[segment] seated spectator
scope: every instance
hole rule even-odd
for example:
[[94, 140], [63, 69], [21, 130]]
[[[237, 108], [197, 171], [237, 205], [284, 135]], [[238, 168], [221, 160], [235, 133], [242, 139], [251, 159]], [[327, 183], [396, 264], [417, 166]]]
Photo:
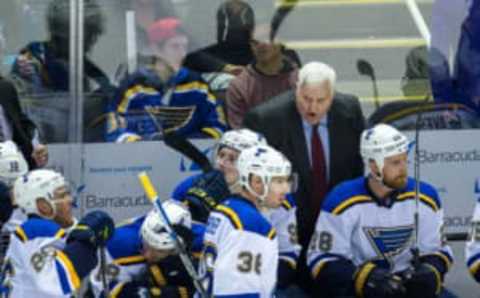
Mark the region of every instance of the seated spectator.
[[[11, 69], [11, 75], [20, 88], [19, 92], [34, 93], [38, 93], [54, 91], [68, 91], [69, 87], [70, 13], [70, 2], [63, 0], [53, 0], [49, 5], [47, 11], [47, 19], [48, 31], [50, 36], [47, 41], [35, 41], [30, 43], [21, 50]], [[92, 49], [98, 38], [104, 32], [104, 16], [100, 7], [96, 1], [92, 0], [85, 0], [84, 3], [84, 68], [85, 90], [93, 90], [92, 81], [100, 88], [110, 86], [109, 80], [105, 73], [86, 56]]]
[[255, 59], [253, 63], [248, 65], [246, 69], [232, 81], [230, 83], [226, 96], [228, 121], [230, 126], [235, 129], [241, 127], [242, 122], [245, 115], [250, 109], [271, 98], [295, 87], [298, 64], [282, 53], [283, 46], [275, 40], [269, 40], [268, 30], [257, 30], [254, 38], [249, 42]]
[[106, 139], [110, 141], [125, 142], [144, 140], [160, 137], [165, 133], [174, 131], [181, 135], [190, 137], [199, 136], [218, 138], [226, 127], [223, 110], [209, 90], [207, 85], [198, 74], [180, 65], [185, 55], [188, 44], [188, 39], [185, 33], [181, 29], [181, 22], [175, 18], [166, 18], [158, 21], [149, 27], [148, 33], [150, 42], [155, 53], [148, 67], [143, 67], [123, 80], [120, 85], [109, 108]]

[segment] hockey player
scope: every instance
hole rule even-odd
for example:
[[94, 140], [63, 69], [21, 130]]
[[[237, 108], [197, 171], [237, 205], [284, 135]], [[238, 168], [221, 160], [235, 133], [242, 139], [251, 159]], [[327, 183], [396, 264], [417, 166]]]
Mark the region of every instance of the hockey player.
[[17, 147], [14, 142], [10, 141], [0, 142], [0, 220], [2, 229], [2, 232], [11, 233], [16, 226], [26, 220], [26, 215], [18, 208], [13, 200], [11, 189], [16, 178], [26, 174], [28, 171], [28, 165], [23, 155]]
[[[175, 243], [166, 230], [166, 225], [156, 210], [149, 212], [147, 216], [143, 216], [133, 220], [127, 224], [117, 227], [113, 238], [108, 241], [106, 257], [107, 261], [107, 278], [109, 282], [111, 297], [125, 298], [156, 297], [166, 298], [189, 297], [193, 296], [193, 283], [179, 258]], [[161, 203], [174, 229], [187, 246], [190, 247], [192, 236], [190, 229], [191, 225], [191, 217], [187, 209], [182, 205], [172, 200]], [[96, 297], [102, 297], [103, 286], [100, 268], [97, 267], [90, 278], [94, 293]]]
[[226, 128], [226, 123], [222, 107], [210, 91], [207, 83], [202, 80], [200, 75], [180, 66], [178, 54], [184, 52], [185, 45], [188, 41], [186, 35], [181, 29], [181, 24], [179, 20], [174, 18], [165, 18], [154, 23], [148, 30], [150, 40], [155, 51], [147, 67], [143, 67], [123, 80], [108, 111], [107, 136], [107, 141], [124, 142], [130, 142], [161, 137], [163, 133], [174, 131], [183, 136], [204, 136], [218, 139]]
[[[441, 202], [434, 187], [420, 181], [418, 210], [415, 201], [415, 180], [407, 176], [407, 162], [408, 140], [403, 134], [391, 126], [380, 124], [363, 132], [361, 138], [361, 154], [368, 172], [367, 177], [361, 177], [342, 183], [329, 193], [322, 207], [322, 211], [317, 221], [316, 230], [312, 238], [307, 255], [307, 262], [317, 286], [318, 294], [327, 297], [355, 297], [376, 298], [393, 297], [424, 298], [437, 297], [441, 291], [443, 278], [452, 264], [452, 255], [449, 247], [442, 242], [441, 229], [443, 218], [443, 212]], [[419, 218], [418, 226], [415, 225], [414, 214], [418, 211]], [[415, 258], [412, 247], [417, 247], [419, 258]]]
[[[203, 235], [205, 231], [205, 226], [209, 213], [231, 193], [238, 192], [241, 188], [239, 181], [239, 175], [236, 165], [238, 157], [243, 150], [260, 145], [266, 145], [266, 139], [259, 134], [248, 129], [230, 130], [223, 134], [214, 151], [213, 158], [214, 167], [218, 170], [204, 174], [196, 175], [189, 177], [179, 184], [172, 194], [173, 198], [187, 204], [192, 215], [193, 223], [191, 228], [195, 235], [193, 249], [195, 253], [203, 248]], [[277, 287], [282, 289], [291, 285], [294, 280], [296, 267], [301, 248], [296, 238], [296, 205], [292, 195], [288, 195], [279, 208], [267, 210], [264, 214], [276, 230], [280, 255]]]
[[8, 246], [10, 235], [14, 230], [16, 226], [22, 223], [26, 220], [26, 214], [19, 209], [13, 200], [12, 188], [14, 180], [20, 176], [26, 174], [28, 170], [28, 165], [23, 155], [17, 147], [12, 141], [8, 141], [4, 142], [0, 142], [0, 231], [0, 264], [3, 264], [3, 260]]
[[480, 283], [480, 222], [480, 200], [476, 204], [473, 215], [472, 223], [471, 238], [467, 244], [466, 243], [465, 253], [467, 265], [470, 273], [475, 280]]
[[224, 297], [272, 297], [277, 278], [278, 256], [278, 242], [275, 229], [269, 221], [262, 213], [263, 209], [278, 208], [282, 204], [290, 190], [290, 181], [291, 167], [290, 162], [280, 153], [269, 146], [257, 146], [242, 150], [237, 162], [241, 188], [237, 191], [210, 213], [204, 238], [204, 247], [200, 269], [207, 291], [214, 296]]
[[81, 280], [88, 275], [97, 264], [96, 248], [107, 240], [113, 233], [113, 221], [108, 215], [100, 211], [93, 211], [81, 219], [68, 233], [64, 228], [70, 227], [74, 221], [71, 212], [71, 197], [69, 193], [63, 176], [51, 170], [34, 170], [16, 180], [14, 187], [15, 200], [28, 216], [28, 220], [16, 228], [15, 232], [11, 236], [3, 270], [4, 278], [1, 291], [2, 297], [71, 297], [80, 287]]

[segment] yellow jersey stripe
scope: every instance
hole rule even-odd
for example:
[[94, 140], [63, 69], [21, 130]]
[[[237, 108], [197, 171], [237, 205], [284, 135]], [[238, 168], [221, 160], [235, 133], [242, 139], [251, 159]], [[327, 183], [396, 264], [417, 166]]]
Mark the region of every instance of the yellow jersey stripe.
[[204, 93], [208, 93], [208, 85], [205, 83], [198, 81], [194, 81], [188, 83], [182, 84], [175, 86], [175, 91], [181, 92], [193, 90], [200, 90], [206, 92]]
[[120, 103], [117, 110], [120, 113], [125, 113], [132, 98], [134, 96], [138, 93], [145, 93], [151, 95], [159, 94], [158, 93], [158, 91], [154, 88], [141, 85], [134, 85], [134, 86], [128, 89], [127, 90]]
[[292, 258], [287, 257], [283, 256], [282, 256], [278, 258], [286, 262], [287, 262], [290, 267], [295, 270], [297, 266], [296, 261]]
[[64, 237], [66, 233], [65, 234], [65, 230], [61, 229], [55, 234], [55, 238], [59, 239]]
[[80, 287], [80, 279], [71, 261], [66, 254], [65, 255], [62, 251], [58, 250], [56, 253], [57, 258], [60, 263], [67, 269], [68, 274], [68, 278], [74, 290], [78, 290]]
[[[431, 207], [434, 211], [438, 211], [440, 209], [438, 205], [433, 198], [430, 197], [426, 195], [419, 193], [419, 199]], [[402, 200], [412, 198], [416, 197], [415, 196], [415, 192], [411, 191], [412, 192], [407, 192], [402, 194], [397, 197], [398, 200]]]
[[161, 287], [163, 287], [167, 285], [167, 282], [159, 266], [155, 265], [154, 266], [150, 266], [150, 272], [151, 272], [156, 283]]
[[28, 239], [28, 237], [27, 237], [25, 232], [24, 232], [23, 228], [22, 228], [19, 226], [17, 226], [15, 230], [15, 234], [16, 234], [18, 238], [24, 242], [26, 242]]
[[327, 260], [322, 260], [324, 261], [321, 261], [315, 265], [312, 271], [312, 274], [315, 280], [317, 278], [320, 272], [323, 268], [328, 262]]
[[476, 276], [475, 275], [478, 271], [480, 267], [480, 260], [478, 260], [472, 264], [469, 268], [469, 272], [470, 272], [472, 276]]
[[436, 295], [439, 295], [441, 291], [442, 287], [442, 282], [441, 275], [435, 267], [427, 263], [423, 264], [428, 267], [434, 272], [435, 278], [437, 282], [436, 284], [437, 286], [435, 291]]
[[233, 209], [223, 205], [219, 205], [221, 206], [217, 206], [216, 210], [220, 211], [221, 213], [225, 215], [229, 218], [236, 229], [243, 230], [243, 225], [240, 220], [238, 216]]
[[136, 255], [138, 256], [132, 256], [115, 259], [113, 263], [117, 265], [127, 265], [144, 262], [145, 261], [145, 257], [141, 255]]
[[293, 209], [292, 208], [292, 207], [288, 200], [286, 199], [282, 202], [282, 206], [287, 210]]
[[267, 238], [272, 239], [274, 239], [276, 236], [276, 232], [275, 228], [272, 228], [269, 233], [268, 232]]
[[367, 263], [369, 264], [364, 265], [361, 269], [357, 276], [355, 276], [355, 291], [358, 296], [363, 298], [364, 296], [363, 289], [364, 291], [364, 286], [368, 277], [370, 273], [375, 267], [375, 265], [371, 263]]
[[125, 283], [119, 283], [119, 285], [118, 283], [110, 293], [110, 298], [117, 298], [123, 289], [123, 288], [125, 285]]
[[[449, 258], [443, 253], [441, 252], [435, 252], [431, 254], [430, 255], [431, 255], [440, 257], [445, 264], [447, 268], [447, 270], [450, 270], [451, 266], [453, 265]], [[423, 254], [422, 257], [424, 256]], [[430, 254], [426, 254], [428, 255]]]
[[208, 127], [204, 127], [206, 128], [202, 128], [202, 132], [203, 132], [215, 139], [220, 139], [221, 135], [221, 133], [216, 129]]
[[342, 212], [346, 209], [358, 203], [372, 201], [372, 199], [368, 196], [362, 195], [358, 195], [360, 196], [355, 196], [350, 198], [343, 202], [334, 209], [332, 213], [336, 215], [340, 214]]

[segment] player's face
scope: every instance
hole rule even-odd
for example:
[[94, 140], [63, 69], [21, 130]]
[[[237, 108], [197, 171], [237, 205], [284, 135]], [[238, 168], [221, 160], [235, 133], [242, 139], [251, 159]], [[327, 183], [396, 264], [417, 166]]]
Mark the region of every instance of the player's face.
[[407, 183], [407, 165], [408, 167], [407, 158], [407, 153], [402, 153], [386, 158], [385, 157], [383, 172], [383, 183], [387, 186], [393, 189], [401, 189], [405, 187]]
[[74, 222], [72, 212], [72, 198], [69, 189], [65, 186], [57, 188], [54, 192], [54, 198], [53, 200], [56, 206], [56, 213], [54, 219], [60, 226], [65, 227], [70, 227]]
[[238, 171], [235, 166], [239, 155], [239, 152], [235, 150], [228, 147], [223, 147], [218, 151], [216, 159], [216, 163], [217, 167], [224, 175], [226, 181], [228, 185], [233, 185], [238, 179]]
[[184, 35], [177, 35], [165, 41], [158, 49], [158, 54], [165, 60], [177, 71], [180, 67], [187, 53], [188, 43], [188, 38]]
[[172, 255], [176, 254], [174, 250], [160, 250], [152, 247], [147, 244], [149, 243], [144, 242], [143, 245], [142, 253], [148, 263], [151, 264], [156, 263], [162, 260], [171, 255]]
[[270, 183], [269, 190], [268, 194], [265, 200], [266, 207], [271, 208], [277, 208], [281, 206], [282, 202], [286, 199], [286, 195], [290, 192], [291, 188], [290, 185], [291, 185], [289, 177], [285, 176], [280, 176], [278, 177], [273, 177]]
[[332, 103], [333, 97], [333, 93], [330, 84], [327, 82], [320, 83], [316, 83], [303, 85], [298, 87], [296, 91], [296, 103], [297, 109], [299, 113], [304, 120], [311, 125], [318, 124], [322, 118], [328, 111]]

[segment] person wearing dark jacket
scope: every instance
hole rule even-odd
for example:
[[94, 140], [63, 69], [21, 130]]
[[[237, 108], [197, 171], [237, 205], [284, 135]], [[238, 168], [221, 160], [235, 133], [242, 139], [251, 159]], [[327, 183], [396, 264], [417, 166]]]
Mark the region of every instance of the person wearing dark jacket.
[[38, 167], [43, 167], [48, 162], [48, 152], [47, 147], [39, 142], [35, 124], [24, 114], [20, 105], [16, 89], [13, 84], [0, 76], [0, 139], [3, 141], [12, 140], [18, 147], [23, 154], [28, 163], [30, 169], [34, 169]]

